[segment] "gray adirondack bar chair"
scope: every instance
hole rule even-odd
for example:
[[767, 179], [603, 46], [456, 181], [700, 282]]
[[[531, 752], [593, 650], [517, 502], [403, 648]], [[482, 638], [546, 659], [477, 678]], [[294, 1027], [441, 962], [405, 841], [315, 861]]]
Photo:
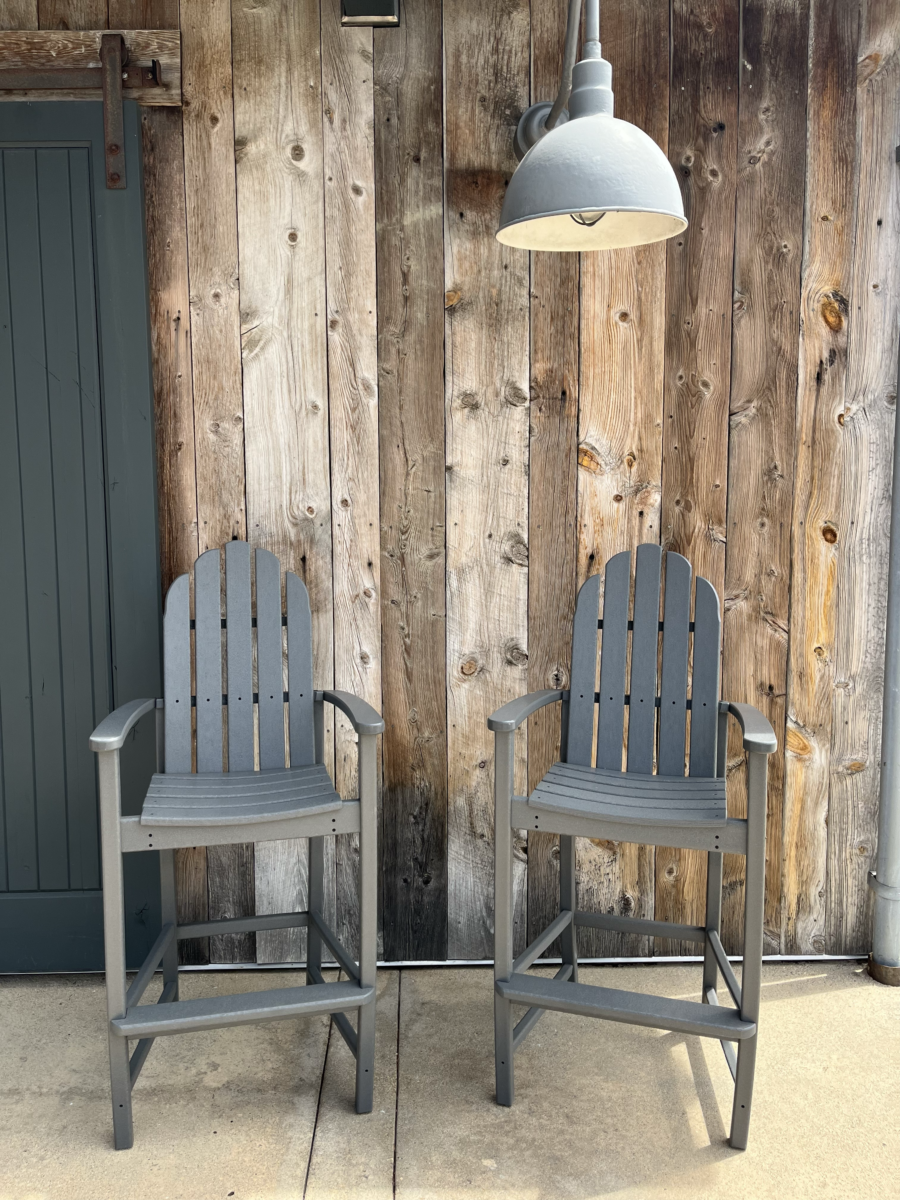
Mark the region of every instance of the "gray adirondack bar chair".
[[[549, 1009], [720, 1039], [735, 1085], [730, 1144], [739, 1150], [747, 1146], [757, 1040], [763, 932], [767, 756], [777, 748], [773, 728], [757, 708], [719, 701], [720, 615], [718, 597], [710, 582], [698, 577], [691, 621], [691, 567], [685, 558], [670, 551], [666, 556], [664, 611], [660, 620], [661, 549], [643, 544], [637, 552], [631, 613], [631, 553], [620, 553], [607, 562], [600, 619], [601, 574], [592, 575], [579, 591], [574, 621], [570, 689], [533, 692], [498, 709], [487, 722], [495, 734], [495, 1035], [497, 1102], [511, 1106], [514, 1096], [513, 1055], [544, 1011]], [[708, 869], [705, 925], [695, 926], [579, 911], [576, 903], [575, 836], [707, 851]], [[688, 1002], [579, 983], [576, 934], [578, 926], [694, 941], [704, 948], [701, 1002]], [[512, 944], [512, 830], [522, 828], [560, 835], [560, 914], [514, 961]], [[514, 732], [533, 711], [561, 701], [562, 756], [527, 799], [513, 795]], [[746, 856], [743, 968], [740, 986], [719, 940], [724, 853]], [[726, 734], [729, 714], [739, 722], [748, 759], [748, 818], [726, 815]], [[554, 978], [537, 978], [525, 972], [560, 937], [563, 963]], [[737, 1007], [719, 1006], [717, 988], [720, 971]], [[689, 772], [685, 776], [686, 716], [690, 711]], [[528, 1009], [514, 1026], [513, 1005]], [[602, 631], [599, 678], [597, 682], [598, 631]], [[630, 647], [630, 680], [625, 682]]]
[[[123, 1150], [133, 1143], [132, 1089], [156, 1036], [329, 1012], [356, 1057], [356, 1110], [369, 1113], [373, 1102], [376, 962], [377, 845], [376, 740], [384, 721], [368, 703], [343, 691], [313, 691], [310, 604], [305, 584], [292, 572], [286, 572], [284, 616], [280, 561], [266, 550], [255, 550], [255, 616], [252, 601], [250, 546], [235, 540], [224, 548], [224, 611], [220, 550], [204, 552], [194, 565], [194, 618], [190, 611], [190, 576], [184, 573], [169, 587], [164, 614], [164, 698], [135, 700], [112, 713], [96, 728], [89, 743], [98, 756], [109, 1049], [115, 1147]], [[174, 849], [294, 838], [310, 838], [308, 911], [178, 924], [176, 908]], [[177, 942], [183, 938], [305, 926], [308, 932], [306, 986], [203, 999], [179, 1000]], [[156, 850], [160, 855], [163, 923], [161, 933], [130, 986], [126, 987], [123, 905], [123, 853]], [[323, 918], [324, 837], [359, 833], [360, 953], [354, 962]], [[157, 766], [139, 816], [122, 816], [118, 757], [131, 728], [153, 710], [157, 720]], [[344, 711], [358, 735], [359, 798], [344, 801], [334, 789], [324, 764], [324, 703]], [[321, 971], [323, 942], [349, 977], [348, 982], [325, 982]], [[157, 1004], [139, 1003], [159, 963], [163, 969], [163, 991]], [[284, 684], [283, 630], [286, 626], [287, 689]], [[356, 1030], [346, 1014], [358, 1010]], [[129, 1039], [138, 1040], [129, 1058]], [[223, 728], [228, 748], [223, 759]]]

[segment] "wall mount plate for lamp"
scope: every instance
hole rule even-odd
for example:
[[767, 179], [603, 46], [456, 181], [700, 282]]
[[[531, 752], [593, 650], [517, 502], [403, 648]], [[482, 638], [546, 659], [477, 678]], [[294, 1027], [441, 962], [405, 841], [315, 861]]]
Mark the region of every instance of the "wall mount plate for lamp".
[[341, 24], [345, 27], [369, 26], [388, 27], [399, 25], [399, 0], [342, 0], [342, 11]]

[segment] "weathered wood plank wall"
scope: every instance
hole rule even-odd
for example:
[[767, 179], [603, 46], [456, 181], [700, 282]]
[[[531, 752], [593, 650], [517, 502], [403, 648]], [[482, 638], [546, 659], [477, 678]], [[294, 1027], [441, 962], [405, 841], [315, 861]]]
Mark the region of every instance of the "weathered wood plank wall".
[[[900, 312], [900, 8], [882, 0], [604, 0], [602, 38], [613, 67], [618, 110], [666, 147], [682, 185], [690, 228], [667, 245], [589, 256], [528, 255], [500, 247], [492, 238], [513, 160], [511, 136], [521, 108], [555, 93], [566, 4], [509, 1], [498, 11], [468, 0], [404, 0], [399, 30], [341, 30], [338, 0], [210, 0], [178, 6], [177, 0], [13, 0], [0, 15], [5, 28], [177, 27], [183, 34], [184, 111], [144, 110], [144, 140], [164, 580], [184, 570], [198, 551], [244, 533], [306, 578], [313, 599], [316, 681], [355, 689], [384, 710], [382, 825], [384, 956], [394, 960], [489, 955], [491, 920], [491, 708], [530, 687], [565, 686], [575, 588], [614, 552], [651, 540], [680, 551], [724, 593], [725, 690], [766, 710], [784, 748], [771, 760], [766, 935], [769, 953], [865, 953], [876, 817], [889, 496]], [[696, 854], [602, 842], [579, 845], [579, 885], [584, 906], [691, 921], [701, 914], [705, 868]], [[304, 848], [283, 844], [180, 855], [181, 908], [194, 916], [301, 904], [305, 883]], [[519, 942], [552, 913], [558, 877], [553, 838], [522, 836], [516, 875]], [[190, 946], [193, 960], [299, 959], [304, 942], [290, 932]], [[535, 783], [556, 754], [558, 728], [545, 713], [519, 738], [519, 787]], [[349, 935], [355, 927], [354, 846], [348, 839], [329, 862], [329, 901]], [[329, 758], [342, 791], [353, 791], [353, 736], [341, 721], [328, 730]], [[582, 950], [599, 954], [678, 952], [679, 944], [595, 936]], [[743, 867], [727, 863], [726, 937], [734, 945], [739, 930]], [[732, 742], [728, 764], [736, 808], [744, 803], [741, 755]]]

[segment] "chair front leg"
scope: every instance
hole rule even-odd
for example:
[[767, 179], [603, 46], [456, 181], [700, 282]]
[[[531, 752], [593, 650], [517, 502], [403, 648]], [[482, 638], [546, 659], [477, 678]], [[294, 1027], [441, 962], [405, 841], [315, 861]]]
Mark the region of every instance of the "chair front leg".
[[[767, 781], [767, 756], [762, 753], [749, 753], [748, 758], [748, 812], [743, 963], [741, 982], [741, 1015], [743, 1019], [759, 1023], [764, 916]], [[730, 1142], [734, 1149], [745, 1149], [747, 1145], [753, 1089], [758, 1033], [739, 1043]]]
[[[324, 873], [325, 837], [309, 838], [308, 859], [308, 910], [324, 916]], [[320, 973], [322, 962], [322, 939], [317, 929], [311, 921], [307, 929], [307, 986], [313, 986], [316, 982], [309, 970], [310, 966]], [[324, 763], [324, 701], [320, 698], [314, 701], [314, 750], [316, 763]]]
[[[375, 986], [377, 981], [377, 756], [376, 751], [377, 735], [360, 735], [358, 767], [360, 810], [359, 893], [360, 915], [360, 936], [359, 963], [360, 985]], [[372, 1112], [374, 1095], [376, 1005], [374, 1000], [359, 1008], [357, 1030], [356, 1109], [358, 1113]]]
[[[511, 824], [511, 804], [514, 780], [514, 732], [495, 732], [495, 767], [494, 790], [495, 795], [494, 970], [495, 982], [510, 979], [513, 967], [513, 899], [512, 895], [513, 847]], [[514, 1098], [513, 1036], [512, 1004], [494, 992], [496, 1101], [500, 1105], [511, 1106]]]
[[[126, 1013], [126, 976], [123, 860], [121, 847], [119, 750], [98, 753], [104, 925], [105, 975], [108, 1020], [124, 1017]], [[117, 1150], [130, 1148], [133, 1144], [132, 1102], [128, 1042], [126, 1038], [114, 1036], [108, 1026], [111, 1095], [113, 1115], [114, 1145]]]

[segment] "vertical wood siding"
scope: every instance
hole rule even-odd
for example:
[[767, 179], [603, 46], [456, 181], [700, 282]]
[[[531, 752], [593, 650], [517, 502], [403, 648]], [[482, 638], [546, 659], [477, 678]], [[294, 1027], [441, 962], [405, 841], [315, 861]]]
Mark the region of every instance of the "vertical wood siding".
[[[668, 153], [681, 182], [690, 228], [665, 245], [592, 256], [532, 255], [498, 246], [493, 236], [513, 160], [511, 136], [523, 106], [555, 94], [566, 3], [508, 0], [498, 13], [472, 0], [405, 0], [399, 30], [341, 30], [338, 0], [215, 0], [199, 5], [172, 0], [18, 0], [3, 7], [0, 24], [28, 28], [177, 26], [183, 33], [184, 112], [145, 112], [144, 139], [164, 580], [172, 580], [199, 551], [245, 534], [304, 576], [313, 600], [316, 684], [351, 687], [384, 710], [382, 828], [384, 956], [397, 959], [486, 956], [492, 923], [492, 746], [484, 721], [494, 707], [529, 688], [567, 685], [574, 589], [613, 553], [648, 540], [679, 551], [724, 594], [724, 684], [729, 698], [759, 704], [775, 724], [781, 749], [771, 761], [765, 948], [780, 953], [865, 953], [871, 912], [864, 877], [874, 858], [890, 480], [900, 314], [900, 8], [887, 0], [604, 0], [602, 39], [614, 70], [617, 114], [643, 127]], [[706, 869], [697, 854], [587, 841], [578, 845], [580, 902], [607, 910], [693, 922], [701, 913]], [[301, 905], [306, 887], [303, 847], [270, 845], [179, 855], [183, 913], [200, 916]], [[516, 858], [517, 941], [553, 913], [558, 878], [554, 839], [521, 835]], [[299, 959], [304, 943], [295, 932], [188, 947], [193, 959]], [[546, 712], [518, 736], [517, 788], [532, 787], [557, 753], [556, 713]], [[350, 936], [355, 928], [355, 848], [348, 839], [329, 862], [329, 904]], [[353, 791], [353, 736], [342, 721], [327, 733], [328, 757], [342, 791]], [[677, 953], [678, 943], [585, 934], [585, 953]], [[742, 903], [742, 862], [728, 862], [724, 936], [735, 947]], [[734, 741], [727, 759], [735, 812], [745, 803], [742, 758]]]

